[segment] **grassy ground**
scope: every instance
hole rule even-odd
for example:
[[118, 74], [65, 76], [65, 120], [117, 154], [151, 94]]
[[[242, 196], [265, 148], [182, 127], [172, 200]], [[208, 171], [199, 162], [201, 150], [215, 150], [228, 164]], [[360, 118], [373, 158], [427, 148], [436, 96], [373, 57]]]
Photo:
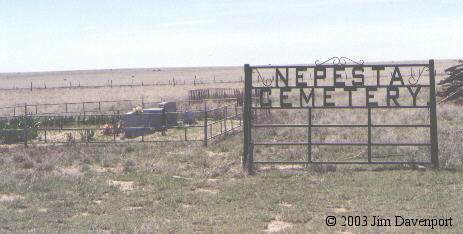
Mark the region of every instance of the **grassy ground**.
[[[153, 144], [79, 144], [39, 146], [32, 146], [26, 149], [21, 146], [0, 146], [0, 232], [162, 232], [244, 232], [248, 233], [282, 231], [305, 233], [312, 232], [420, 232], [428, 231], [460, 233], [463, 217], [463, 157], [463, 135], [461, 106], [442, 104], [438, 106], [439, 142], [441, 169], [437, 170], [397, 166], [340, 166], [278, 167], [260, 166], [255, 176], [247, 176], [241, 171], [242, 135], [234, 136], [205, 148], [199, 145]], [[186, 94], [186, 89], [180, 92], [176, 87], [161, 89], [143, 87], [139, 88], [64, 90], [3, 93], [4, 102], [19, 102], [20, 96], [30, 101], [51, 100], [61, 96], [67, 101], [132, 98], [137, 98], [144, 93], [153, 98], [166, 96], [174, 98]], [[342, 215], [379, 216], [392, 219], [396, 215], [412, 218], [453, 218], [453, 227], [432, 229], [428, 227], [359, 227], [325, 226], [325, 218], [329, 215], [335, 215], [340, 223]], [[418, 131], [391, 129], [373, 133], [380, 140], [425, 140], [429, 137]], [[334, 135], [329, 132], [316, 132], [317, 140], [328, 141], [364, 139], [364, 133], [353, 134], [339, 129]], [[280, 132], [265, 132], [259, 136], [266, 140], [282, 136], [286, 140], [301, 140], [306, 131], [298, 132], [292, 129], [287, 129]], [[365, 115], [346, 113], [350, 118], [342, 118], [336, 112], [314, 114], [322, 124], [335, 118], [358, 123], [365, 120]], [[394, 120], [403, 123], [426, 121], [426, 112], [408, 117], [398, 114], [391, 118], [379, 112], [375, 120]], [[305, 153], [280, 153], [271, 149], [267, 152], [260, 149], [260, 154], [278, 159], [282, 156], [299, 157]], [[339, 151], [334, 148], [325, 152], [327, 156], [336, 155], [350, 159], [358, 154], [353, 151]], [[301, 120], [293, 115], [283, 115], [282, 122]]]
[[241, 171], [240, 157], [242, 136], [236, 136], [207, 148], [196, 146], [185, 147], [180, 145], [176, 147], [145, 144], [88, 146], [80, 145], [1, 149], [0, 210], [0, 230], [5, 231], [37, 231], [41, 232], [62, 231], [78, 232], [97, 231], [134, 232], [189, 232], [194, 231], [217, 232], [250, 232], [278, 230], [297, 232], [318, 231], [328, 232], [337, 231], [363, 232], [368, 231], [405, 232], [431, 230], [428, 228], [382, 227], [326, 227], [325, 222], [326, 215], [379, 215], [383, 217], [398, 215], [422, 218], [453, 218], [454, 228], [436, 229], [457, 232], [461, 229], [463, 200], [463, 173], [461, 169], [422, 170], [403, 167], [378, 167], [374, 170], [365, 170], [365, 167], [352, 168], [340, 167], [295, 169], [261, 167], [256, 176], [245, 176]]

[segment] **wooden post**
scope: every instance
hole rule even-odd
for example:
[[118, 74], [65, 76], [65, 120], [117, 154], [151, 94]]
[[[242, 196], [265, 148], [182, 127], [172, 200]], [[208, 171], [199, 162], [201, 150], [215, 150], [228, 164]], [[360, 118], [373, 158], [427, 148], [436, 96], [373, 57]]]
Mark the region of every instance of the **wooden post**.
[[208, 103], [204, 102], [204, 143], [203, 143], [205, 147], [207, 147], [208, 139], [207, 128], [208, 123], [207, 119], [208, 117], [207, 104]]
[[30, 82], [30, 91], [34, 90], [33, 89], [33, 84], [34, 83]]
[[438, 147], [438, 138], [437, 115], [436, 104], [435, 75], [434, 60], [429, 60], [429, 65], [430, 85], [430, 93], [429, 91], [430, 99], [430, 104], [429, 102], [430, 108], [430, 122], [431, 128], [430, 132], [431, 148], [431, 161], [435, 169], [439, 167], [438, 152], [439, 152]]

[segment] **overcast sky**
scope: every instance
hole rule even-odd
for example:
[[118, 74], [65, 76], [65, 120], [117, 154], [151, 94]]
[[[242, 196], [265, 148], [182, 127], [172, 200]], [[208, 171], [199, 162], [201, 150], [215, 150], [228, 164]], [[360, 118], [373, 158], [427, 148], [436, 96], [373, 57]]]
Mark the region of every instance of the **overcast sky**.
[[147, 67], [241, 65], [245, 63], [264, 64], [312, 63], [317, 59], [326, 59], [333, 56], [346, 56], [367, 61], [392, 60], [463, 58], [463, 1], [415, 0], [358, 0], [276, 1], [227, 1], [211, 0], [192, 1], [156, 0], [137, 1], [117, 0], [73, 1], [7, 0], [0, 0], [0, 72]]

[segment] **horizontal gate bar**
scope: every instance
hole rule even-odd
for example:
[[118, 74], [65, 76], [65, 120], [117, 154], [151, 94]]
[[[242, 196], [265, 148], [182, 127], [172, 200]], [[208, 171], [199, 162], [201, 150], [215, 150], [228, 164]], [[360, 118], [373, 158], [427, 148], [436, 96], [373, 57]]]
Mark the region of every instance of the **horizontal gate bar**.
[[306, 162], [300, 162], [282, 161], [255, 161], [252, 163], [259, 164], [391, 164], [395, 165], [400, 164], [431, 164], [431, 162], [374, 162], [376, 161], [369, 162], [365, 161], [353, 162], [329, 162], [311, 161], [310, 163]]
[[418, 87], [428, 88], [431, 86], [428, 84], [412, 84], [408, 85], [373, 85], [367, 86], [369, 85], [355, 86], [336, 86], [330, 85], [332, 86], [327, 85], [313, 86], [306, 86], [302, 87], [298, 86], [287, 86], [275, 87], [257, 86], [253, 86], [252, 89], [259, 90], [277, 89], [286, 88], [294, 89], [307, 88], [368, 88], [366, 87], [383, 88], [393, 87], [395, 88]]
[[[364, 146], [368, 146], [368, 143], [363, 143], [345, 142], [347, 143], [341, 142], [310, 142], [312, 143], [306, 142], [256, 142], [252, 144], [255, 145], [310, 145], [345, 145]], [[371, 143], [372, 146], [429, 146], [432, 144], [428, 143]]]
[[[309, 125], [307, 124], [253, 124], [252, 126], [255, 128], [260, 128], [279, 127], [309, 127]], [[403, 125], [398, 124], [381, 124], [377, 125], [371, 125], [371, 127], [430, 127], [430, 125], [426, 124]], [[330, 124], [312, 124], [311, 127], [368, 127], [368, 125], [367, 124], [363, 125], [350, 125]]]
[[427, 106], [369, 106], [323, 106], [303, 107], [299, 106], [291, 107], [264, 107], [252, 106], [251, 108], [255, 110], [260, 110], [260, 109], [264, 110], [273, 109], [369, 109], [367, 108], [376, 109], [411, 109], [418, 108], [427, 109], [431, 107], [426, 105]]
[[367, 67], [377, 66], [392, 67], [412, 67], [423, 66], [427, 67], [430, 65], [427, 63], [406, 63], [402, 64], [345, 64], [339, 65], [335, 64], [311, 65], [260, 65], [250, 66], [251, 69], [262, 69], [267, 68], [271, 69], [276, 68], [306, 68], [325, 67], [329, 68], [336, 67], [360, 67], [358, 66]]

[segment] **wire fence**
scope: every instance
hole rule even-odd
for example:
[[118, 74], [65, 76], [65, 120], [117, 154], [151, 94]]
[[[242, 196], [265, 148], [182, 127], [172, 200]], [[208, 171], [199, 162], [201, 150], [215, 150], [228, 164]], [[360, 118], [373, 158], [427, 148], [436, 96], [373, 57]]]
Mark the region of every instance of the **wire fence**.
[[85, 143], [135, 143], [150, 142], [154, 143], [169, 142], [197, 142], [207, 146], [209, 142], [213, 142], [227, 135], [241, 131], [242, 119], [242, 111], [237, 102], [217, 107], [209, 107], [205, 101], [202, 110], [188, 110], [173, 112], [168, 112], [160, 108], [157, 113], [143, 112], [135, 112], [124, 114], [97, 114], [77, 115], [32, 115], [26, 112], [22, 116], [4, 117], [0, 119], [0, 144], [22, 144], [26, 147], [31, 144], [62, 144]]
[[166, 82], [153, 82], [141, 81], [135, 82], [133, 79], [131, 83], [116, 84], [113, 80], [109, 80], [104, 84], [94, 85], [82, 84], [78, 81], [71, 81], [67, 84], [48, 84], [44, 82], [30, 82], [20, 86], [4, 87], [0, 89], [5, 91], [10, 90], [28, 90], [32, 91], [36, 90], [57, 89], [75, 89], [108, 88], [120, 88], [127, 87], [131, 88], [136, 87], [169, 86], [196, 85], [219, 84], [233, 84], [242, 83], [243, 81], [242, 76], [240, 79], [232, 80], [221, 80], [217, 79], [207, 80], [196, 79], [196, 78], [192, 81], [171, 79]]
[[[136, 107], [154, 107], [165, 101], [161, 100], [131, 99], [133, 100], [119, 100], [84, 102], [49, 103], [33, 104], [28, 104], [0, 107], [0, 119], [6, 117], [12, 117], [24, 115], [50, 115], [48, 116], [57, 115], [91, 115], [104, 113], [107, 114], [119, 114], [131, 110]], [[192, 110], [202, 108], [202, 103], [205, 102], [212, 103], [212, 106], [221, 105], [228, 102], [235, 102], [237, 98], [206, 98], [198, 100], [178, 101], [176, 102], [177, 106], [180, 110]]]

